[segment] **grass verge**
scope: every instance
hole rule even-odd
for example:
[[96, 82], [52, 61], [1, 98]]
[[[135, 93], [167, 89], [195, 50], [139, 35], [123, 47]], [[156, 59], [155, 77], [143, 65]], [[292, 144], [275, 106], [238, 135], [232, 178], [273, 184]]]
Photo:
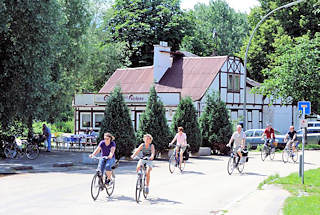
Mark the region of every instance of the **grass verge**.
[[292, 196], [286, 199], [285, 204], [283, 210], [284, 215], [320, 215], [320, 168], [316, 169], [305, 171], [304, 185], [301, 184], [301, 179], [298, 175], [298, 173], [294, 173], [286, 177], [274, 179], [273, 180], [268, 178], [266, 183], [271, 184], [277, 184], [282, 185], [282, 187], [290, 192]]

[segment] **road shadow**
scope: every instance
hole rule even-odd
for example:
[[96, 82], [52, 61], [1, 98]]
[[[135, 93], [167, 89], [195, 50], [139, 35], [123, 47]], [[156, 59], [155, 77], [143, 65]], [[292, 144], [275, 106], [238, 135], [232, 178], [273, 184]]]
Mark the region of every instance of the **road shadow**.
[[223, 161], [223, 159], [220, 159], [216, 158], [209, 156], [211, 157], [207, 156], [209, 157], [190, 157], [191, 159], [200, 160], [216, 161]]
[[152, 198], [147, 198], [146, 201], [147, 201], [152, 205], [164, 203], [175, 204], [182, 204], [182, 202], [172, 200], [156, 197], [158, 198], [154, 198], [150, 197]]
[[190, 174], [203, 175], [207, 175], [205, 173], [197, 171], [183, 171], [182, 174]]
[[243, 173], [242, 174], [242, 175], [246, 175], [255, 176], [266, 176], [268, 175], [258, 173], [250, 172], [245, 172]]
[[110, 197], [108, 196], [107, 195], [106, 200], [109, 202], [119, 201], [132, 202], [136, 202], [135, 198], [122, 195], [114, 195]]

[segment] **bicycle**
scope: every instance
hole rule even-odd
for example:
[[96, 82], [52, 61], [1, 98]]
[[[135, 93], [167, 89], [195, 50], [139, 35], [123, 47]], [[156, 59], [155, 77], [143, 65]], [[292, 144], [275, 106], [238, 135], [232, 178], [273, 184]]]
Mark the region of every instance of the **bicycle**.
[[[171, 156], [170, 155], [169, 164], [169, 169], [170, 173], [173, 173], [175, 169], [175, 167], [179, 166], [178, 167], [182, 173], [183, 169], [184, 170], [186, 163], [186, 159], [185, 161], [184, 157], [180, 166], [180, 151], [179, 149], [178, 153], [176, 157], [176, 148], [175, 148]], [[187, 146], [186, 151], [187, 151], [189, 146], [187, 143]]]
[[10, 138], [10, 142], [5, 141], [4, 144], [4, 153], [7, 158], [12, 158], [10, 159], [19, 158], [17, 159], [23, 158], [26, 153], [27, 158], [32, 160], [37, 158], [39, 155], [39, 153], [40, 151], [38, 146], [34, 144], [32, 144], [28, 142], [17, 139], [13, 136], [11, 137]]
[[[118, 162], [116, 162], [111, 168], [112, 170], [111, 179], [109, 183], [107, 184], [105, 183], [106, 177], [105, 178], [99, 169], [97, 169], [95, 174], [93, 177], [91, 184], [91, 195], [94, 201], [95, 200], [98, 198], [100, 191], [104, 190], [105, 189], [109, 197], [113, 194], [114, 189], [115, 185], [115, 170], [118, 166]], [[100, 161], [100, 159], [107, 159], [107, 156], [99, 157], [93, 156], [92, 158]]]
[[287, 147], [287, 144], [282, 153], [282, 159], [284, 163], [287, 163], [289, 161], [289, 157], [291, 158], [294, 163], [296, 163], [298, 159], [299, 147], [298, 149], [299, 142], [296, 143], [295, 152], [293, 152], [291, 143], [289, 147]]
[[[140, 201], [141, 192], [143, 192], [143, 195], [146, 200], [148, 194], [145, 189], [146, 181], [146, 171], [147, 167], [145, 162], [144, 164], [141, 163], [140, 169], [138, 173], [136, 185], [135, 196], [136, 202], [139, 203]], [[144, 160], [149, 160], [149, 158], [147, 157], [141, 158], [137, 156], [137, 158]]]
[[244, 168], [245, 162], [248, 162], [248, 156], [247, 158], [248, 152], [244, 151], [242, 151], [242, 159], [244, 160], [240, 160], [240, 156], [235, 152], [232, 149], [231, 151], [230, 158], [229, 158], [227, 167], [227, 171], [230, 176], [237, 167], [238, 172], [241, 173], [243, 172]]
[[275, 156], [275, 147], [271, 147], [271, 144], [275, 144], [269, 141], [271, 140], [269, 139], [270, 140], [266, 139], [262, 149], [261, 150], [261, 157], [262, 161], [266, 161], [264, 160], [269, 156], [271, 160], [273, 160]]

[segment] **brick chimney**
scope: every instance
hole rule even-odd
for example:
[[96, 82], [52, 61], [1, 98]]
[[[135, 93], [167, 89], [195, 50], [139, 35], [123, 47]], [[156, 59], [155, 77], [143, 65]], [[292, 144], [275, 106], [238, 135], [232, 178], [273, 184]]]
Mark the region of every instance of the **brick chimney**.
[[170, 55], [171, 48], [169, 47], [167, 42], [160, 41], [160, 45], [154, 45], [154, 56], [153, 60], [154, 72], [154, 80], [157, 84], [161, 79], [162, 77], [165, 73], [172, 65], [172, 61], [171, 54]]

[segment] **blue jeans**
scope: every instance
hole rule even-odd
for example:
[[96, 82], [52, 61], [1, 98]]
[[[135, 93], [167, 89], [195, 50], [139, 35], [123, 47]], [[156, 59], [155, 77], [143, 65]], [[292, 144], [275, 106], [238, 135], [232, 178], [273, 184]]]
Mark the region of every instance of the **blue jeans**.
[[49, 151], [51, 151], [51, 135], [50, 133], [47, 139], [46, 139], [48, 144], [47, 149]]
[[102, 175], [106, 172], [104, 171], [109, 171], [113, 170], [111, 168], [115, 163], [115, 158], [110, 158], [112, 159], [101, 159], [99, 160], [98, 169], [101, 171]]

